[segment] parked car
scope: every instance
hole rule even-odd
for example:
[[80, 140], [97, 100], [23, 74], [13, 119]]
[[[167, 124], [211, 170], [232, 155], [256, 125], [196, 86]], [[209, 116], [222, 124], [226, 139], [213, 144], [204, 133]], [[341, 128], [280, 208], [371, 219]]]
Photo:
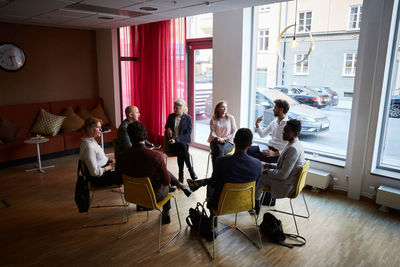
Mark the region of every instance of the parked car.
[[336, 91], [335, 91], [329, 87], [321, 87], [323, 88], [327, 91], [330, 96], [331, 100], [331, 102], [330, 100], [332, 106], [337, 106], [339, 102], [339, 97]]
[[279, 86], [272, 89], [278, 90], [286, 94], [300, 103], [319, 108], [325, 107], [328, 103], [329, 99], [329, 95], [324, 95], [324, 94], [311, 89], [305, 87], [297, 86], [289, 85], [291, 86]]
[[396, 118], [400, 118], [400, 95], [396, 95], [398, 96], [393, 96], [391, 100], [390, 108], [390, 112], [389, 113], [390, 117]]
[[200, 75], [195, 76], [195, 83], [212, 83], [212, 71], [205, 71], [207, 72], [203, 73]]
[[279, 99], [283, 99], [287, 101], [290, 105], [289, 111], [286, 115], [291, 119], [299, 119], [302, 123], [302, 127], [301, 134], [306, 135], [313, 135], [328, 131], [330, 126], [330, 121], [322, 112], [315, 108], [307, 105], [302, 104], [285, 94], [277, 90], [269, 89], [265, 89], [261, 90], [256, 90], [256, 104], [255, 119], [262, 115], [263, 115], [262, 127], [266, 127], [274, 118], [273, 109], [275, 105], [273, 100]]
[[212, 92], [208, 97], [205, 102], [205, 114], [207, 117], [211, 117], [213, 112], [212, 99]]

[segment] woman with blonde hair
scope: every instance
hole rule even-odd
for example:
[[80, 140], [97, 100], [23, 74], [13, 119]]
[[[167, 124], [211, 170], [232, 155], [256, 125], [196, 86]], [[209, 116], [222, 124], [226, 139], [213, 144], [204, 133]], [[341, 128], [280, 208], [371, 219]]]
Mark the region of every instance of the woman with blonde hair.
[[121, 185], [122, 183], [121, 178], [117, 177], [114, 171], [112, 171], [115, 167], [115, 158], [108, 158], [105, 154], [103, 149], [97, 142], [94, 138], [100, 137], [102, 128], [101, 129], [102, 120], [94, 117], [89, 117], [91, 118], [86, 119], [83, 127], [84, 135], [81, 141], [80, 149], [79, 158], [84, 165], [90, 176], [89, 178], [91, 183], [91, 186], [96, 187], [103, 187], [113, 185]]
[[216, 159], [221, 156], [232, 151], [233, 147], [233, 139], [237, 129], [234, 117], [227, 113], [227, 103], [224, 101], [220, 101], [215, 106], [213, 115], [210, 121], [210, 134], [208, 140], [210, 144], [212, 159], [213, 167], [214, 167]]
[[189, 144], [191, 141], [192, 123], [192, 119], [188, 114], [184, 113], [187, 109], [185, 101], [182, 99], [177, 99], [174, 103], [174, 113], [169, 114], [167, 121], [165, 125], [165, 135], [168, 140], [167, 148], [167, 152], [177, 154], [177, 160], [179, 171], [179, 181], [183, 183], [184, 177], [184, 164], [185, 162], [190, 174], [192, 179], [197, 179], [197, 176], [194, 171], [190, 161], [189, 154]]

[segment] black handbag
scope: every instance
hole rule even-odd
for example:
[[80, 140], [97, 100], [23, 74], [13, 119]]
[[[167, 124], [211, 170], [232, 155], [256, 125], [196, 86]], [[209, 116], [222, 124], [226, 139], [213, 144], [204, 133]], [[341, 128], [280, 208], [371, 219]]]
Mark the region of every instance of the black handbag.
[[186, 219], [187, 224], [190, 226], [193, 231], [198, 232], [198, 233], [209, 241], [212, 241], [213, 239], [212, 222], [212, 218], [209, 217], [206, 212], [203, 206], [200, 202], [198, 202], [195, 208], [190, 208], [189, 210], [189, 214]]
[[90, 203], [90, 195], [88, 183], [88, 177], [86, 177], [84, 173], [81, 165], [81, 161], [79, 161], [78, 166], [77, 175], [77, 179], [75, 189], [75, 202], [78, 208], [80, 213], [84, 212], [88, 212], [89, 207]]

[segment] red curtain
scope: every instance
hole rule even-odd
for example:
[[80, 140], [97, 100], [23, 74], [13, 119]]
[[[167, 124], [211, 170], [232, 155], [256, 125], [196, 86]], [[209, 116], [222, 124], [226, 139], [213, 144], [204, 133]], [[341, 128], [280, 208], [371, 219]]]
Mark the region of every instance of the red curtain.
[[186, 55], [186, 27], [185, 18], [171, 20], [135, 26], [130, 27], [130, 34], [131, 38], [125, 37], [129, 32], [125, 31], [120, 40], [131, 40], [131, 47], [120, 44], [122, 56], [122, 47], [129, 56], [137, 57], [137, 61], [127, 63], [121, 62], [122, 97], [123, 109], [128, 105], [134, 105], [139, 108], [141, 115], [140, 120], [147, 128], [149, 136], [149, 140], [157, 144], [162, 144], [162, 137], [164, 133], [164, 127], [168, 114], [173, 112], [173, 103], [176, 99], [181, 98], [186, 100], [186, 65], [185, 61]]

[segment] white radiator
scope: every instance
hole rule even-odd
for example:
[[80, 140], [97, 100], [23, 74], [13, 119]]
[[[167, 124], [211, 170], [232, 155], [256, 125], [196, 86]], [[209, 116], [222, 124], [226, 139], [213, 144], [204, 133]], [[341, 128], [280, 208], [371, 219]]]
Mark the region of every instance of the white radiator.
[[376, 199], [376, 203], [383, 206], [384, 207], [388, 207], [400, 210], [400, 189], [381, 185], [381, 186], [378, 187], [377, 192]]
[[313, 169], [309, 169], [307, 175], [306, 180], [306, 184], [313, 187], [313, 188], [326, 189], [329, 185], [331, 181], [332, 177], [331, 177], [330, 173], [329, 173], [322, 171]]

